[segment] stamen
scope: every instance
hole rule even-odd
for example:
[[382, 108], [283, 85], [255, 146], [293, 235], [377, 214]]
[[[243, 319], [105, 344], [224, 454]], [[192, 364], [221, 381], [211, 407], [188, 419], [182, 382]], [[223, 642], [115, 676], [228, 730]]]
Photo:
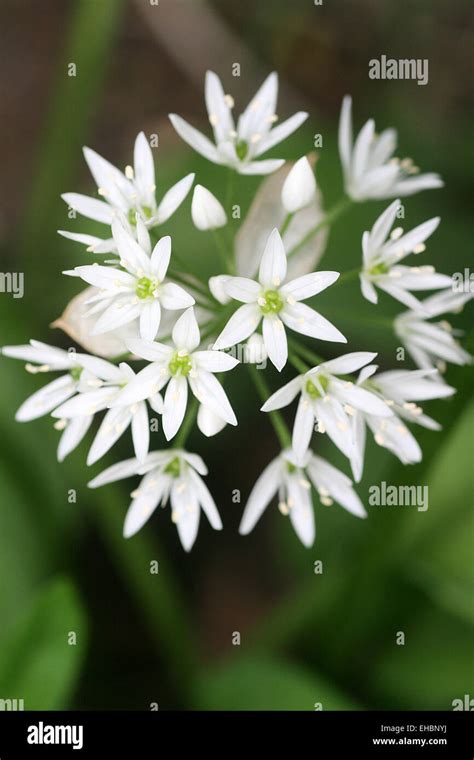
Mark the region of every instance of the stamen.
[[418, 243], [413, 249], [413, 253], [415, 254], [419, 254], [425, 251], [426, 249], [426, 247], [424, 243]]
[[398, 227], [393, 230], [392, 231], [390, 235], [391, 240], [396, 240], [400, 238], [402, 236], [403, 232], [403, 228], [402, 227]]
[[125, 175], [129, 180], [133, 180], [134, 178], [134, 171], [132, 167], [133, 166], [127, 165], [125, 168]]

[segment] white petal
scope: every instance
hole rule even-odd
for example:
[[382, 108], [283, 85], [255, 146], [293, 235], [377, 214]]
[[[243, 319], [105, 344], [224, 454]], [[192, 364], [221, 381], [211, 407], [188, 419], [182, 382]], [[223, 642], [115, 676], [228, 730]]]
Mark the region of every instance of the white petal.
[[280, 313], [281, 318], [284, 323], [293, 330], [302, 334], [322, 340], [341, 342], [347, 342], [346, 339], [338, 329], [330, 322], [314, 310], [304, 304], [298, 302], [291, 306], [286, 304], [284, 308]]
[[324, 362], [324, 366], [325, 370], [332, 374], [347, 374], [352, 373], [358, 370], [375, 359], [377, 355], [376, 353], [368, 352], [352, 352], [343, 355], [335, 359]]
[[128, 210], [128, 200], [131, 196], [133, 189], [130, 183], [122, 172], [117, 169], [116, 167], [93, 150], [85, 146], [83, 150], [84, 157], [99, 189], [103, 190], [109, 203], [125, 212]]
[[82, 195], [79, 193], [64, 193], [61, 197], [67, 204], [71, 208], [78, 212], [89, 219], [93, 219], [97, 222], [102, 222], [105, 224], [112, 224], [114, 212], [112, 208], [108, 204], [86, 195]]
[[103, 387], [96, 390], [77, 394], [74, 398], [70, 399], [54, 410], [53, 416], [59, 418], [68, 418], [92, 415], [99, 411], [105, 409], [117, 393], [117, 389], [112, 387]]
[[202, 433], [207, 437], [211, 437], [217, 434], [225, 427], [227, 423], [213, 411], [210, 407], [200, 404], [197, 419], [197, 424]]
[[396, 199], [382, 213], [375, 222], [370, 233], [370, 243], [373, 251], [376, 252], [383, 245], [396, 218], [398, 210], [400, 207], [400, 200]]
[[195, 173], [190, 173], [170, 188], [164, 196], [159, 205], [157, 211], [157, 223], [162, 224], [172, 216], [185, 199], [189, 192], [195, 177]]
[[159, 328], [161, 315], [161, 308], [158, 300], [154, 299], [153, 301], [144, 303], [141, 308], [140, 317], [140, 338], [146, 341], [153, 341], [157, 334]]
[[112, 482], [127, 478], [137, 473], [137, 469], [139, 464], [135, 457], [115, 464], [105, 470], [88, 483], [88, 488], [97, 488]]
[[20, 406], [15, 415], [15, 419], [19, 422], [24, 422], [36, 419], [50, 412], [60, 405], [74, 394], [77, 385], [70, 375], [65, 375], [54, 380], [33, 394]]
[[229, 424], [233, 425], [237, 425], [237, 421], [235, 415], [225, 392], [218, 380], [213, 374], [204, 370], [199, 370], [196, 374], [189, 376], [189, 382], [193, 393], [200, 403], [212, 409], [215, 413]]
[[129, 381], [127, 385], [117, 396], [111, 403], [111, 407], [126, 406], [148, 398], [155, 395], [166, 383], [170, 376], [168, 369], [165, 366], [155, 363], [149, 365], [139, 372], [133, 380]]
[[237, 168], [238, 173], [245, 175], [266, 175], [274, 172], [281, 168], [285, 163], [284, 159], [266, 159], [268, 160], [253, 161], [246, 163], [239, 164]]
[[316, 417], [323, 425], [328, 436], [339, 449], [351, 460], [354, 450], [350, 420], [345, 413], [341, 404], [338, 400], [332, 397], [327, 402], [318, 400], [315, 403]]
[[70, 420], [61, 436], [58, 447], [57, 454], [57, 458], [59, 462], [63, 462], [67, 455], [73, 451], [80, 443], [86, 434], [93, 420], [93, 416], [85, 416], [83, 417], [78, 417]]
[[286, 276], [287, 264], [286, 255], [282, 240], [278, 230], [275, 228], [270, 235], [266, 244], [262, 257], [259, 270], [259, 282], [266, 288], [274, 289], [280, 287]]
[[145, 274], [149, 274], [150, 268], [150, 260], [148, 256], [138, 243], [116, 217], [112, 223], [112, 232], [121, 260], [123, 266], [130, 271], [140, 277]]
[[171, 253], [171, 236], [166, 236], [159, 239], [154, 248], [151, 257], [151, 270], [156, 278], [160, 281], [164, 280], [168, 269]]
[[151, 472], [143, 478], [137, 491], [137, 496], [134, 497], [126, 515], [124, 526], [124, 537], [128, 538], [137, 533], [149, 519], [162, 499], [164, 494], [168, 487], [168, 479], [163, 476], [158, 476], [153, 472]]
[[223, 526], [214, 501], [206, 485], [200, 477], [194, 470], [189, 470], [189, 478], [196, 492], [198, 500], [212, 527], [216, 530], [221, 530]]
[[229, 303], [230, 299], [226, 292], [224, 288], [225, 283], [230, 279], [231, 279], [230, 275], [218, 275], [210, 278], [208, 282], [209, 288], [213, 296], [217, 301], [223, 305]]
[[257, 143], [257, 147], [253, 154], [255, 157], [259, 156], [285, 139], [295, 131], [308, 117], [309, 113], [300, 111], [296, 113], [276, 126], [265, 136]]
[[173, 341], [178, 349], [184, 349], [191, 353], [199, 344], [200, 340], [200, 332], [193, 308], [188, 308], [178, 319], [173, 329], [172, 334]]
[[154, 198], [155, 184], [155, 171], [152, 151], [148, 141], [143, 132], [140, 132], [135, 140], [134, 151], [134, 165], [135, 183], [139, 191], [141, 202], [150, 204]]
[[160, 293], [160, 300], [164, 308], [170, 310], [178, 310], [188, 308], [195, 304], [195, 300], [183, 287], [172, 282], [166, 282], [162, 287]]
[[172, 348], [161, 343], [151, 342], [138, 339], [131, 339], [127, 341], [127, 349], [133, 354], [151, 362], [161, 362], [166, 363], [170, 361], [173, 352]]
[[360, 273], [359, 277], [360, 281], [361, 291], [364, 297], [370, 302], [374, 304], [378, 304], [378, 296], [375, 288], [371, 281], [364, 275]]
[[97, 335], [114, 330], [135, 320], [140, 315], [141, 309], [140, 304], [133, 301], [121, 300], [114, 302], [104, 311], [95, 324], [91, 335]]
[[307, 206], [316, 194], [316, 182], [313, 171], [305, 155], [294, 164], [294, 165], [287, 176], [283, 185], [281, 196], [282, 203], [288, 213], [293, 213]]
[[319, 293], [337, 281], [340, 275], [338, 272], [328, 271], [323, 271], [306, 274], [287, 283], [281, 288], [280, 293], [286, 298], [290, 297], [298, 301], [307, 299]]
[[246, 303], [255, 303], [257, 300], [261, 289], [261, 285], [253, 280], [242, 277], [228, 277], [223, 284], [223, 289], [227, 295], [236, 300]]
[[308, 473], [316, 488], [322, 488], [328, 491], [331, 497], [352, 514], [359, 517], [366, 517], [367, 513], [352, 486], [352, 482], [343, 473], [323, 459], [317, 456], [313, 455], [307, 467]]
[[135, 453], [138, 460], [143, 461], [148, 454], [149, 444], [150, 432], [147, 408], [145, 402], [140, 402], [135, 412], [133, 412], [131, 428]]
[[300, 477], [296, 475], [288, 477], [288, 500], [291, 505], [289, 514], [291, 522], [296, 533], [304, 546], [309, 547], [314, 543], [315, 537], [315, 526], [314, 513], [310, 491], [303, 484]]
[[189, 479], [181, 478], [174, 481], [171, 490], [171, 502], [176, 525], [181, 543], [186, 551], [190, 551], [196, 539], [198, 531], [200, 515], [200, 510], [197, 495], [194, 490], [193, 485]]
[[253, 136], [269, 130], [271, 123], [270, 119], [275, 114], [278, 89], [278, 77], [276, 72], [271, 72], [268, 76], [258, 90], [244, 111], [239, 118], [237, 128], [239, 139], [250, 143]]
[[358, 181], [363, 175], [367, 168], [368, 159], [370, 147], [373, 139], [375, 126], [373, 120], [369, 119], [362, 128], [357, 137], [354, 145], [354, 149], [352, 159], [352, 166], [351, 168], [354, 181]]
[[13, 346], [4, 346], [1, 350], [2, 354], [9, 357], [48, 366], [52, 370], [69, 369], [72, 365], [72, 359], [71, 354], [61, 349], [56, 348], [40, 342], [31, 340], [30, 344]]
[[342, 103], [339, 125], [338, 137], [339, 153], [345, 176], [347, 175], [350, 169], [352, 149], [352, 144], [353, 140], [352, 135], [352, 117], [351, 112], [352, 104], [352, 100], [350, 96], [345, 96]]
[[229, 354], [215, 350], [194, 351], [193, 358], [197, 368], [206, 370], [213, 373], [228, 371], [234, 368], [240, 361]]
[[384, 401], [374, 394], [355, 385], [349, 384], [339, 380], [334, 379], [331, 383], [331, 391], [338, 400], [364, 412], [378, 416], [385, 417], [389, 417], [393, 414], [391, 410]]
[[396, 183], [393, 189], [393, 194], [404, 196], [408, 196], [425, 189], [435, 189], [443, 187], [444, 183], [438, 174], [432, 173], [428, 173], [401, 180]]
[[216, 143], [218, 143], [229, 138], [230, 133], [234, 130], [234, 123], [229, 106], [226, 101], [224, 91], [219, 77], [213, 71], [207, 71], [205, 81], [205, 98], [207, 110], [209, 115], [214, 132]]
[[302, 386], [302, 376], [297, 376], [270, 396], [261, 408], [261, 411], [266, 412], [283, 408], [289, 405], [296, 397], [301, 390]]
[[292, 445], [297, 459], [301, 460], [308, 449], [315, 426], [314, 410], [308, 399], [302, 395], [299, 402], [293, 428]]
[[257, 305], [253, 304], [245, 304], [239, 308], [232, 316], [215, 342], [213, 348], [216, 349], [223, 349], [237, 344], [242, 341], [246, 340], [256, 329], [262, 317], [261, 312]]
[[76, 267], [74, 271], [82, 279], [86, 282], [98, 288], [108, 290], [120, 292], [120, 288], [134, 288], [135, 282], [135, 278], [128, 273], [121, 270], [110, 267], [103, 266], [96, 264], [80, 266]]
[[282, 321], [276, 316], [268, 317], [264, 315], [262, 328], [264, 344], [270, 360], [280, 372], [287, 362], [288, 354], [288, 348], [286, 334]]
[[186, 410], [188, 391], [188, 384], [186, 378], [180, 376], [171, 378], [166, 390], [164, 401], [163, 422], [163, 429], [165, 436], [168, 441], [175, 436], [180, 427], [184, 417]]
[[184, 141], [188, 143], [191, 147], [210, 161], [218, 164], [222, 163], [218, 152], [216, 148], [209, 139], [179, 116], [175, 114], [169, 114], [170, 121], [177, 132]]
[[104, 417], [89, 451], [86, 464], [91, 465], [98, 461], [103, 456], [104, 456], [121, 436], [130, 423], [132, 414], [127, 409], [120, 408], [108, 410]]
[[280, 485], [281, 469], [282, 466], [281, 461], [278, 457], [272, 461], [263, 471], [256, 482], [251, 492], [245, 508], [241, 523], [239, 529], [239, 534], [246, 535], [251, 531], [261, 516], [263, 512], [276, 493]]

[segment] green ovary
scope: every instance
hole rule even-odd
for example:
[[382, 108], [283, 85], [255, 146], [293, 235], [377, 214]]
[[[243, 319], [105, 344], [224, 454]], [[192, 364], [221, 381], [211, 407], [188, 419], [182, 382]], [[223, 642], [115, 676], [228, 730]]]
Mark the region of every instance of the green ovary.
[[83, 371], [83, 367], [74, 367], [70, 370], [70, 374], [74, 381], [78, 382], [80, 378]]
[[164, 472], [174, 478], [178, 478], [180, 474], [180, 469], [181, 467], [179, 457], [174, 457], [176, 458], [172, 459], [164, 469]]
[[240, 140], [236, 143], [235, 147], [236, 153], [239, 159], [239, 160], [243, 161], [246, 157], [248, 153], [248, 144], [245, 140]]
[[181, 356], [177, 353], [175, 353], [168, 366], [170, 371], [173, 376], [187, 376], [192, 368], [192, 364], [190, 356], [187, 354]]
[[[318, 389], [312, 381], [308, 379], [305, 386], [305, 390], [308, 395], [313, 399], [321, 398], [323, 396]], [[329, 381], [327, 377], [323, 376], [319, 376], [318, 379], [321, 387], [324, 393], [326, 393], [328, 387]]]
[[377, 265], [376, 265], [369, 270], [367, 274], [374, 276], [386, 274], [389, 271], [387, 266], [385, 264], [381, 263]]
[[263, 293], [259, 301], [260, 309], [263, 314], [279, 313], [283, 308], [284, 302], [279, 292], [275, 290], [268, 290]]
[[141, 299], [154, 298], [156, 289], [159, 284], [158, 280], [155, 278], [142, 277], [137, 280], [136, 285], [135, 291], [137, 296]]
[[152, 217], [153, 213], [152, 207], [144, 206], [139, 209], [131, 208], [128, 212], [128, 220], [131, 226], [136, 227], [136, 215], [137, 211], [143, 215], [146, 220], [148, 220]]

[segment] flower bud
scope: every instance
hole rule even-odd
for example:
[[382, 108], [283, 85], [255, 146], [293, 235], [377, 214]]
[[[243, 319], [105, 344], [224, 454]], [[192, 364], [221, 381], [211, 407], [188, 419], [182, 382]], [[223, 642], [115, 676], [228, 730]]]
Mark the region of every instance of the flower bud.
[[311, 167], [307, 158], [304, 156], [296, 162], [286, 178], [282, 188], [281, 198], [283, 205], [288, 213], [294, 213], [305, 207], [311, 202], [315, 195], [316, 189], [316, 181]]
[[198, 229], [203, 230], [215, 229], [224, 226], [227, 222], [227, 217], [224, 208], [214, 195], [208, 190], [201, 185], [196, 185], [193, 194], [191, 211], [193, 222]]

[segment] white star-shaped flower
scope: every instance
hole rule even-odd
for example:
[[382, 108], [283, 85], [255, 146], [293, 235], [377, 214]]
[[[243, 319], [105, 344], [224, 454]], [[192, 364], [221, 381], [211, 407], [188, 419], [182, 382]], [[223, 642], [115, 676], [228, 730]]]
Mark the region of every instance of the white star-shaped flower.
[[213, 163], [229, 166], [239, 173], [263, 175], [273, 172], [285, 163], [283, 159], [254, 160], [294, 132], [307, 119], [307, 112], [298, 112], [277, 126], [273, 126], [278, 119], [275, 112], [278, 90], [278, 78], [275, 72], [269, 75], [235, 124], [232, 114], [233, 98], [225, 94], [220, 79], [215, 73], [207, 71], [205, 82], [205, 99], [210, 123], [214, 133], [215, 144], [199, 131], [176, 114], [170, 114], [169, 117], [177, 133], [195, 150]]
[[464, 305], [473, 298], [474, 293], [456, 293], [451, 290], [444, 290], [421, 302], [421, 308], [404, 312], [397, 317], [394, 322], [395, 333], [404, 344], [417, 366], [424, 369], [437, 368], [440, 372], [444, 372], [447, 362], [459, 365], [471, 364], [472, 359], [471, 355], [463, 349], [456, 338], [462, 333], [454, 330], [446, 319], [436, 322], [427, 321], [446, 313], [455, 313], [461, 311]]
[[397, 198], [378, 218], [370, 231], [364, 232], [362, 240], [363, 258], [363, 268], [360, 275], [361, 290], [365, 298], [373, 303], [378, 303], [378, 298], [375, 286], [411, 308], [421, 308], [420, 301], [409, 291], [444, 289], [452, 286], [452, 281], [449, 276], [437, 273], [431, 265], [411, 266], [399, 265], [400, 261], [412, 253], [419, 254], [425, 250], [424, 242], [438, 227], [441, 218], [435, 217], [404, 234], [401, 227], [395, 228], [387, 241], [389, 233], [396, 218], [400, 203]]
[[[112, 407], [135, 403], [156, 394], [167, 384], [163, 409], [163, 429], [167, 440], [173, 438], [179, 430], [185, 414], [188, 395], [188, 384], [196, 399], [224, 423], [236, 425], [237, 421], [226, 394], [214, 373], [229, 371], [238, 364], [238, 360], [222, 352], [203, 350], [197, 351], [200, 341], [200, 331], [192, 307], [177, 320], [172, 333], [173, 346], [133, 339], [126, 344], [132, 353], [152, 363], [138, 373], [111, 405]], [[206, 428], [202, 430], [206, 435], [210, 435], [208, 419], [202, 424], [202, 416], [197, 420]]]
[[343, 170], [346, 194], [355, 201], [370, 199], [384, 199], [396, 196], [408, 196], [425, 189], [442, 187], [444, 183], [436, 172], [418, 175], [419, 170], [410, 159], [399, 160], [392, 157], [397, 141], [396, 130], [387, 128], [379, 135], [375, 136], [375, 122], [370, 118], [359, 132], [354, 144], [352, 132], [352, 99], [347, 95], [343, 100], [339, 125], [339, 152]]
[[309, 370], [306, 374], [297, 376], [273, 394], [262, 407], [262, 411], [266, 412], [282, 408], [288, 405], [301, 393], [301, 397], [298, 406], [293, 429], [292, 446], [297, 458], [301, 459], [307, 451], [317, 421], [318, 432], [326, 432], [337, 447], [351, 460], [353, 453], [353, 439], [351, 419], [357, 409], [376, 416], [390, 417], [393, 413], [387, 404], [374, 394], [357, 386], [351, 381], [337, 376], [346, 375], [359, 369], [375, 358], [376, 354], [367, 352], [353, 352], [323, 363]]
[[115, 219], [112, 223], [112, 232], [120, 257], [121, 269], [96, 264], [79, 266], [72, 270], [65, 271], [64, 274], [78, 276], [89, 284], [100, 288], [100, 293], [89, 300], [93, 305], [86, 315], [100, 313], [92, 331], [92, 336], [108, 332], [131, 322], [138, 318], [140, 336], [145, 340], [153, 340], [156, 336], [160, 325], [161, 315], [161, 307], [168, 310], [177, 310], [186, 308], [194, 304], [194, 299], [180, 286], [172, 282], [164, 282], [170, 261], [171, 251], [171, 238], [167, 236], [159, 239], [152, 252], [149, 234], [141, 220], [137, 218], [138, 242], [125, 230], [119, 220]]
[[[94, 151], [87, 147], [83, 149], [85, 159], [97, 185], [98, 191], [103, 200], [76, 193], [66, 193], [61, 196], [69, 207], [86, 217], [110, 226], [114, 218], [119, 215], [129, 227], [130, 232], [135, 231], [137, 214], [148, 228], [162, 224], [170, 218], [185, 199], [194, 181], [194, 174], [189, 174], [174, 185], [166, 192], [159, 204], [156, 200], [155, 170], [152, 151], [144, 133], [140, 132], [135, 141], [134, 152], [134, 166], [127, 166], [124, 173]], [[115, 251], [114, 239], [105, 240], [94, 236], [60, 230], [59, 233], [65, 237], [87, 245], [93, 252], [100, 253]]]
[[139, 487], [132, 493], [132, 501], [126, 516], [124, 526], [124, 536], [128, 538], [138, 532], [148, 520], [159, 505], [166, 506], [168, 499], [171, 503], [171, 518], [176, 525], [181, 542], [185, 551], [190, 551], [197, 537], [201, 508], [215, 530], [222, 530], [222, 523], [214, 501], [201, 476], [207, 475], [207, 469], [200, 456], [177, 449], [150, 453], [144, 462], [134, 459], [125, 460], [108, 468], [88, 484], [93, 489], [137, 474], [144, 475]]
[[280, 234], [276, 228], [270, 234], [261, 259], [258, 281], [240, 277], [224, 277], [219, 282], [219, 287], [231, 298], [244, 303], [232, 316], [214, 344], [215, 349], [227, 348], [245, 340], [252, 335], [263, 319], [262, 331], [265, 348], [271, 361], [279, 371], [285, 366], [288, 354], [285, 326], [301, 334], [328, 341], [347, 342], [341, 332], [317, 312], [300, 302], [315, 295], [331, 285], [338, 279], [340, 273], [331, 271], [314, 272], [285, 283], [287, 268], [287, 258]]
[[367, 425], [371, 431], [377, 444], [389, 450], [405, 464], [418, 463], [422, 458], [422, 451], [417, 441], [405, 425], [403, 420], [434, 430], [439, 430], [440, 426], [436, 421], [424, 414], [422, 408], [415, 402], [448, 397], [455, 393], [455, 389], [447, 385], [435, 382], [438, 370], [392, 370], [377, 374], [377, 365], [363, 367], [357, 381], [357, 386], [376, 395], [387, 404], [394, 414], [388, 418], [382, 418], [358, 409], [352, 416], [352, 426], [354, 447], [351, 464], [355, 480], [360, 481], [363, 470]]
[[284, 451], [267, 466], [258, 479], [253, 488], [246, 505], [239, 530], [241, 534], [248, 534], [253, 528], [274, 496], [278, 493], [278, 505], [281, 513], [289, 516], [296, 534], [304, 545], [308, 547], [314, 543], [316, 533], [313, 506], [311, 495], [311, 484], [317, 490], [322, 503], [328, 507], [334, 500], [350, 513], [359, 517], [366, 517], [366, 512], [348, 477], [323, 459], [309, 452], [299, 460], [291, 450]]

